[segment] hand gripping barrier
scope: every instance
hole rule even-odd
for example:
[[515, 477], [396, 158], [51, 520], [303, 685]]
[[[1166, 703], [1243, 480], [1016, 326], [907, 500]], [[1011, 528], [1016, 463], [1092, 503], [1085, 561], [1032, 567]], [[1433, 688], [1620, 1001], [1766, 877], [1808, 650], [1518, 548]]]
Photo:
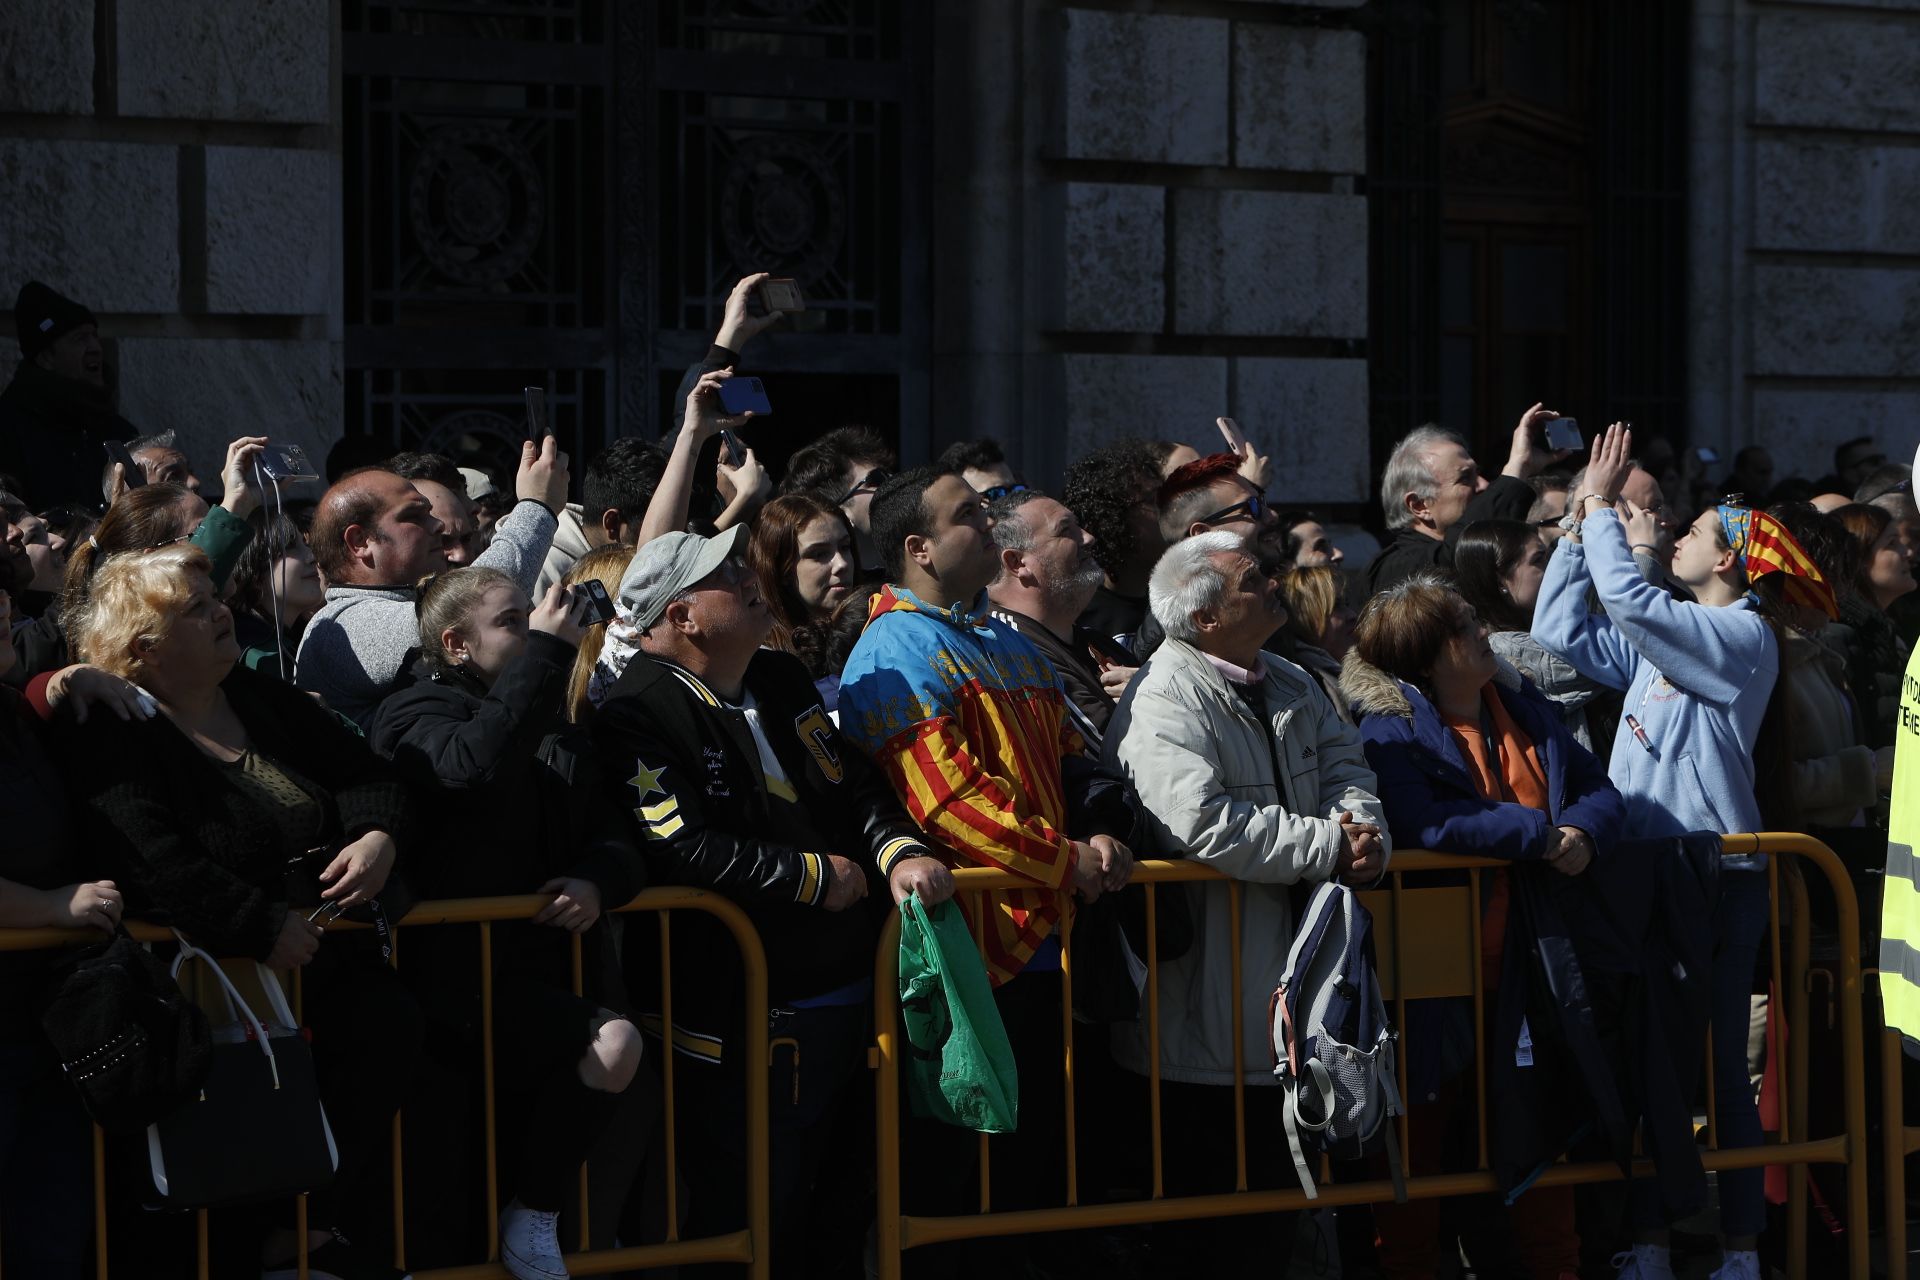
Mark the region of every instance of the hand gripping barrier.
[[[1721, 1150], [1710, 1132], [1704, 1163], [1710, 1171], [1781, 1164], [1790, 1168], [1789, 1259], [1791, 1275], [1802, 1278], [1806, 1267], [1806, 1165], [1820, 1163], [1844, 1165], [1848, 1187], [1846, 1227], [1849, 1276], [1868, 1276], [1866, 1136], [1858, 908], [1844, 865], [1827, 846], [1804, 835], [1769, 833], [1725, 837], [1727, 855], [1769, 854], [1773, 990], [1787, 993], [1788, 1052], [1781, 1064], [1784, 1107], [1777, 1138], [1755, 1148]], [[902, 1212], [901, 1038], [898, 1009], [898, 916], [888, 924], [877, 955], [874, 1064], [877, 1068], [878, 1263], [881, 1280], [899, 1280], [906, 1250], [977, 1238], [1211, 1218], [1305, 1208], [1302, 1190], [1248, 1190], [1245, 1060], [1233, 1083], [1235, 1191], [1173, 1198], [1164, 1194], [1160, 1062], [1160, 970], [1155, 932], [1158, 887], [1170, 883], [1222, 881], [1228, 895], [1232, 980], [1232, 1043], [1242, 1046], [1241, 885], [1202, 864], [1144, 860], [1135, 866], [1134, 881], [1147, 885], [1145, 1015], [1148, 1025], [1149, 1107], [1141, 1122], [1151, 1154], [1151, 1190], [1146, 1199], [1083, 1205], [1075, 1140], [1072, 912], [1063, 913], [1061, 1027], [1065, 1046], [1063, 1195], [1059, 1207], [994, 1212], [988, 1137], [980, 1135], [978, 1213], [912, 1217]], [[1375, 917], [1380, 977], [1397, 1026], [1406, 1026], [1407, 1000], [1440, 996], [1471, 996], [1477, 1045], [1483, 1045], [1489, 1006], [1481, 983], [1479, 890], [1482, 872], [1505, 863], [1405, 849], [1392, 856], [1388, 886], [1362, 895]], [[1816, 1138], [1807, 1133], [1807, 911], [1800, 862], [1812, 863], [1831, 882], [1839, 913], [1841, 968], [1836, 991], [1844, 1058], [1844, 1132]], [[1476, 1048], [1474, 1086], [1479, 1121], [1475, 1168], [1406, 1178], [1409, 1198], [1426, 1199], [1496, 1191], [1490, 1167], [1484, 1050]], [[1393, 1185], [1385, 1180], [1328, 1184], [1331, 1171], [1323, 1160], [1316, 1207], [1391, 1201]], [[1602, 1163], [1557, 1163], [1537, 1179], [1544, 1187], [1618, 1180], [1618, 1166]], [[996, 869], [967, 868], [954, 873], [960, 896], [1031, 885]], [[1465, 871], [1466, 887], [1407, 888], [1403, 876], [1422, 871]], [[1400, 1093], [1406, 1097], [1408, 1061], [1424, 1047], [1401, 1040]], [[1781, 894], [1791, 903], [1792, 934], [1783, 948]], [[1407, 1151], [1410, 1119], [1399, 1117], [1401, 1149]], [[1635, 1175], [1652, 1175], [1651, 1160], [1636, 1159]], [[1919, 1135], [1906, 1148], [1920, 1149]]]
[[[747, 1228], [717, 1237], [679, 1239], [675, 1106], [675, 1053], [649, 1048], [663, 1085], [665, 1240], [659, 1244], [594, 1250], [589, 1246], [588, 1168], [580, 1168], [577, 1252], [566, 1255], [573, 1276], [685, 1264], [724, 1262], [745, 1264], [754, 1280], [770, 1276], [769, 1109], [764, 1075], [749, 1071], [745, 1102], [749, 1141], [744, 1157]], [[482, 1009], [482, 1068], [485, 1139], [485, 1237], [482, 1263], [413, 1271], [416, 1280], [478, 1280], [509, 1275], [497, 1260], [499, 1193], [496, 1159], [495, 1063], [493, 1041], [493, 923], [527, 920], [552, 901], [543, 895], [421, 901], [393, 928], [392, 961], [400, 965], [405, 936], [423, 928], [476, 926]], [[745, 913], [727, 897], [696, 888], [672, 887], [645, 890], [618, 912], [658, 915], [661, 1027], [673, 1027], [671, 921], [674, 912], [701, 912], [716, 918], [731, 934], [743, 959], [746, 1062], [768, 1062], [767, 969], [762, 943]], [[108, 1230], [104, 1141], [97, 1127], [93, 1133], [96, 1277], [109, 1280], [111, 1250]], [[406, 1237], [401, 1116], [394, 1116], [392, 1137], [394, 1266], [405, 1267]], [[0, 951], [40, 949], [99, 941], [97, 932], [50, 930], [0, 930]], [[198, 1276], [209, 1275], [208, 1215], [196, 1213]], [[167, 929], [136, 922], [128, 927], [144, 942], [172, 942]], [[581, 993], [582, 957], [580, 938], [572, 937], [573, 993]], [[304, 1242], [307, 1225], [305, 1196], [296, 1202], [296, 1232]], [[339, 918], [328, 926], [330, 932], [367, 927]], [[309, 1265], [303, 1248], [298, 1261], [299, 1276], [305, 1280]], [[295, 969], [294, 1010], [301, 1008], [299, 971]]]

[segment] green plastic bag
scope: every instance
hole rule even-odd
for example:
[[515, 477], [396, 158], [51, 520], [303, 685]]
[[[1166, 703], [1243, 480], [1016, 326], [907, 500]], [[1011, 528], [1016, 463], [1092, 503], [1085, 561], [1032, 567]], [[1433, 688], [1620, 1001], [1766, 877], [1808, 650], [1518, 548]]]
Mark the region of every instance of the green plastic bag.
[[899, 968], [899, 996], [907, 1044], [908, 1089], [914, 1114], [987, 1133], [1011, 1133], [1017, 1126], [1018, 1080], [1013, 1053], [998, 1011], [986, 971], [958, 907], [948, 901], [928, 911], [915, 894], [902, 905]]

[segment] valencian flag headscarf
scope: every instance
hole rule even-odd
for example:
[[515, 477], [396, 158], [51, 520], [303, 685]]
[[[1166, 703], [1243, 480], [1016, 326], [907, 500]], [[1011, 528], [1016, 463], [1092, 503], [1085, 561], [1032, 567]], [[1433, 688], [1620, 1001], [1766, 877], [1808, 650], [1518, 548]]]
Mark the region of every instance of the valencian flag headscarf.
[[1719, 520], [1730, 548], [1737, 554], [1750, 583], [1775, 572], [1786, 576], [1782, 591], [1786, 600], [1801, 606], [1820, 609], [1833, 619], [1839, 616], [1833, 589], [1791, 533], [1774, 516], [1742, 506], [1722, 505], [1718, 507]]

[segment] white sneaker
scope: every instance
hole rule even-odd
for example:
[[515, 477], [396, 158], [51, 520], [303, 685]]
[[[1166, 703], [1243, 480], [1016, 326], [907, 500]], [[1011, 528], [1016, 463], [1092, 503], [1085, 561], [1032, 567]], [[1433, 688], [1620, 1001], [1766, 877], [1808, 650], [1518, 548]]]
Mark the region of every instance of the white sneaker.
[[516, 1200], [502, 1210], [499, 1223], [500, 1261], [517, 1280], [569, 1280], [570, 1274], [565, 1265], [557, 1234], [558, 1213], [525, 1208]]
[[1723, 1254], [1723, 1265], [1712, 1274], [1711, 1280], [1764, 1280], [1757, 1251], [1728, 1251]]
[[1616, 1254], [1611, 1261], [1618, 1271], [1617, 1280], [1677, 1280], [1671, 1268], [1670, 1251], [1668, 1247], [1646, 1244], [1635, 1244], [1630, 1251]]

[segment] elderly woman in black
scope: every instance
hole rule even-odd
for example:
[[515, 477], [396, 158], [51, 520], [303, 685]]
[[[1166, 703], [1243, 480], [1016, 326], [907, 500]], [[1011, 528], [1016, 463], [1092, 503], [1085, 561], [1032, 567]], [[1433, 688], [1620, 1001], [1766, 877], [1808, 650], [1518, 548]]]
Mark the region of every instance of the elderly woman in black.
[[[84, 808], [83, 836], [126, 894], [128, 912], [167, 922], [216, 956], [254, 958], [279, 971], [304, 968], [304, 1017], [311, 1029], [320, 1088], [340, 1155], [335, 1181], [309, 1201], [311, 1276], [402, 1276], [341, 1235], [338, 1209], [386, 1156], [388, 1124], [420, 1051], [420, 1010], [383, 961], [376, 937], [363, 933], [327, 938], [314, 916], [363, 906], [378, 915], [404, 832], [405, 792], [387, 765], [311, 698], [271, 677], [241, 667], [231, 614], [218, 600], [204, 551], [178, 544], [108, 557], [92, 579], [79, 634], [83, 659], [146, 690], [159, 708], [152, 719], [91, 715], [60, 755]], [[296, 1275], [296, 1237], [285, 1226], [266, 1235], [260, 1259], [268, 1280]]]

